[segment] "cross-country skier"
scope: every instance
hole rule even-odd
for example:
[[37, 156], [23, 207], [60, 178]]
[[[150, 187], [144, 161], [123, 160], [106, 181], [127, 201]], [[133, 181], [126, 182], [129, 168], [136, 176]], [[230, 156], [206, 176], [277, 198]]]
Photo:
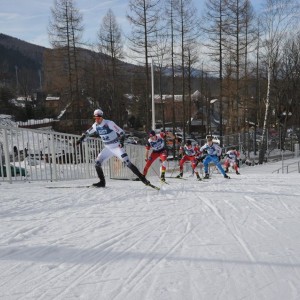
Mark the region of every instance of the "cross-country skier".
[[103, 163], [113, 156], [118, 157], [121, 161], [125, 163], [127, 167], [131, 169], [131, 170], [145, 185], [149, 185], [151, 183], [140, 172], [134, 164], [132, 164], [128, 156], [123, 147], [124, 146], [125, 132], [111, 120], [107, 120], [103, 118], [103, 111], [100, 109], [96, 109], [94, 112], [94, 116], [95, 122], [90, 129], [87, 130], [77, 142], [76, 144], [79, 145], [86, 137], [96, 133], [101, 137], [104, 147], [102, 151], [98, 155], [95, 162], [95, 166], [97, 174], [100, 180], [98, 183], [93, 184], [93, 186], [98, 187], [105, 187], [106, 183], [105, 178], [102, 167]]
[[180, 174], [175, 177], [180, 178], [184, 177], [183, 176], [183, 166], [186, 161], [190, 161], [191, 163], [192, 168], [196, 175], [198, 180], [200, 180], [201, 179], [198, 172], [196, 171], [195, 170], [195, 169], [197, 165], [197, 159], [196, 157], [200, 154], [200, 150], [198, 146], [193, 147], [191, 141], [189, 140], [187, 140], [185, 145], [180, 147], [179, 151], [179, 155], [182, 155], [182, 157], [179, 163], [180, 167]]
[[[160, 134], [156, 134], [154, 130], [149, 131], [149, 138], [146, 145], [146, 149], [145, 156], [146, 164], [143, 171], [144, 176], [146, 176], [148, 171], [148, 170], [153, 162], [158, 158], [159, 158], [161, 162], [160, 175], [161, 180], [165, 182], [165, 177], [167, 158], [167, 151], [165, 145], [165, 140], [166, 134], [163, 132], [158, 133]], [[152, 150], [152, 151], [149, 157], [149, 151]]]
[[225, 160], [224, 165], [226, 174], [229, 170], [229, 167], [232, 166], [232, 167], [236, 172], [237, 175], [240, 175], [239, 168], [239, 159], [240, 155], [239, 151], [237, 151], [235, 147], [232, 147], [231, 149], [226, 152], [225, 156]]
[[217, 144], [213, 143], [212, 138], [213, 137], [207, 137], [207, 143], [200, 148], [200, 152], [206, 152], [207, 154], [204, 160], [203, 161], [204, 166], [205, 174], [204, 178], [206, 179], [209, 178], [208, 167], [209, 163], [214, 163], [225, 178], [230, 178], [225, 172], [220, 163], [219, 159], [221, 156], [222, 152], [222, 148]]

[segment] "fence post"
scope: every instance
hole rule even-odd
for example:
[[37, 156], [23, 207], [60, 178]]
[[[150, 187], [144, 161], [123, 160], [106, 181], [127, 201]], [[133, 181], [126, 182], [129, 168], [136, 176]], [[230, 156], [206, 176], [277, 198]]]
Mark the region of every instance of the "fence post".
[[[12, 183], [12, 177], [10, 163], [10, 157], [8, 144], [8, 140], [7, 129], [4, 129], [4, 133], [3, 148], [5, 159], [5, 161], [6, 175], [10, 183]], [[3, 172], [4, 174], [4, 169]]]
[[51, 151], [52, 160], [53, 170], [52, 174], [53, 178], [53, 180], [57, 180], [57, 170], [56, 159], [56, 155], [54, 141], [54, 134], [52, 133], [50, 133], [50, 137]]
[[[90, 161], [89, 152], [89, 146], [91, 146], [91, 143], [86, 142], [81, 144], [83, 144], [84, 157], [83, 155], [84, 162], [85, 168], [84, 166], [85, 174], [85, 178], [89, 178], [91, 176], [90, 171], [89, 165]], [[96, 145], [95, 141], [93, 144], [94, 148]]]
[[295, 143], [297, 144], [294, 144], [294, 156], [297, 157], [299, 156], [299, 143]]

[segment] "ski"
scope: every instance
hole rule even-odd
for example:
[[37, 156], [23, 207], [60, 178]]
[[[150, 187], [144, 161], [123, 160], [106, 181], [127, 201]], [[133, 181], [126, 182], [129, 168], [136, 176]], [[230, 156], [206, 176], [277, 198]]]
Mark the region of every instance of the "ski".
[[58, 189], [63, 188], [61, 189], [76, 188], [98, 188], [92, 185], [83, 185], [81, 186], [47, 186], [44, 188], [53, 189]]
[[160, 189], [160, 188], [150, 183], [145, 186], [148, 186], [159, 191]]
[[168, 178], [175, 179], [184, 180], [188, 180], [186, 178], [178, 177], [166, 177]]
[[[201, 178], [205, 181], [205, 180], [209, 180], [213, 178], [211, 177], [206, 178], [208, 177], [206, 177]], [[229, 177], [224, 177], [224, 179], [231, 179], [231, 177], [227, 176]]]
[[161, 180], [160, 182], [163, 184], [165, 184], [169, 185], [169, 183], [165, 181]]

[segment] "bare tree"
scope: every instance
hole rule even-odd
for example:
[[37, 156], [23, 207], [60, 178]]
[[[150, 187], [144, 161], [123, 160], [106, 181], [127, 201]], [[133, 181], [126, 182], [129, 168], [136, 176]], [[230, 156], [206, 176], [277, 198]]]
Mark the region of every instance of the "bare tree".
[[226, 21], [227, 13], [227, 0], [206, 0], [206, 8], [203, 17], [202, 29], [208, 38], [207, 41], [203, 42], [207, 50], [207, 54], [212, 58], [212, 61], [217, 63], [218, 76], [219, 80], [219, 90], [220, 112], [220, 135], [222, 140], [223, 130], [223, 99], [224, 93], [223, 86], [224, 82], [223, 79], [224, 67], [225, 45], [227, 45], [227, 36], [225, 32]]
[[186, 63], [191, 64], [192, 60], [195, 61], [195, 56], [191, 59], [191, 54], [192, 44], [194, 44], [198, 36], [199, 29], [196, 12], [198, 12], [193, 5], [192, 0], [179, 0], [179, 5], [177, 6], [178, 12], [178, 26], [177, 28], [179, 33], [180, 41], [181, 70], [182, 90], [182, 96], [183, 118], [182, 126], [183, 130], [183, 138], [185, 141], [186, 129], [187, 115], [186, 110], [186, 106], [188, 107], [185, 102], [186, 88]]
[[[249, 51], [251, 43], [249, 37], [251, 22], [253, 18], [253, 13], [251, 5], [248, 0], [228, 0], [227, 5], [226, 26], [223, 28], [227, 36], [227, 45], [225, 46], [229, 54], [228, 56], [230, 60], [231, 70], [231, 78], [235, 83], [235, 87], [233, 93], [234, 96], [233, 101], [233, 107], [229, 107], [234, 113], [234, 119], [231, 127], [240, 129], [245, 126], [245, 122], [241, 122], [242, 119], [240, 110], [243, 109], [243, 113], [245, 116], [246, 103], [248, 99], [245, 93], [247, 84], [245, 80], [247, 68], [247, 52]], [[242, 85], [242, 78], [244, 78], [244, 88]]]
[[55, 0], [53, 8], [51, 8], [51, 18], [49, 23], [48, 32], [51, 45], [57, 51], [53, 52], [59, 54], [53, 59], [60, 59], [61, 72], [66, 74], [68, 78], [68, 88], [69, 100], [72, 106], [72, 113], [73, 125], [76, 129], [75, 119], [77, 116], [80, 120], [79, 102], [80, 98], [78, 60], [78, 46], [80, 45], [83, 31], [82, 20], [82, 16], [79, 11], [75, 6], [74, 0]]
[[129, 40], [131, 44], [130, 48], [135, 54], [137, 62], [141, 62], [141, 58], [145, 68], [145, 92], [142, 96], [141, 107], [142, 113], [141, 115], [146, 117], [144, 121], [145, 123], [146, 129], [150, 129], [150, 116], [151, 118], [150, 110], [151, 106], [150, 87], [149, 59], [153, 54], [151, 50], [154, 43], [155, 35], [158, 29], [157, 27], [159, 20], [159, 8], [160, 0], [130, 0], [129, 5], [130, 13], [126, 16], [132, 25], [132, 31], [131, 36]]
[[280, 141], [279, 145], [281, 149], [285, 149], [286, 147], [285, 143], [287, 135], [288, 122], [292, 120], [299, 120], [299, 104], [300, 90], [299, 86], [300, 80], [300, 69], [299, 34], [295, 36], [292, 33], [288, 40], [284, 44], [282, 54], [275, 67], [272, 75], [274, 84], [273, 92], [274, 98], [272, 109], [273, 113], [270, 119], [273, 117], [272, 124], [276, 124], [280, 135]]
[[296, 0], [265, 0], [264, 10], [262, 14], [265, 36], [264, 40], [265, 52], [265, 57], [267, 64], [267, 87], [265, 105], [265, 112], [262, 136], [262, 143], [259, 152], [259, 163], [262, 164], [264, 160], [267, 144], [266, 135], [268, 127], [269, 119], [270, 97], [271, 90], [272, 74], [275, 66], [278, 61], [285, 39], [288, 35], [289, 30], [293, 30], [294, 22], [298, 18], [297, 11], [299, 14], [299, 6]]
[[[172, 92], [172, 115], [173, 133], [175, 133], [176, 116], [175, 111], [175, 43], [176, 39], [175, 32], [175, 18], [176, 20], [175, 13], [176, 7], [178, 4], [178, 0], [167, 0], [165, 4], [165, 8], [167, 21], [167, 26], [168, 34], [170, 38], [170, 55], [172, 74], [172, 78], [171, 82], [172, 86], [171, 88]], [[173, 155], [175, 158], [175, 138], [173, 141]]]
[[[157, 32], [156, 35], [156, 43], [152, 48], [152, 49], [154, 53], [155, 61], [153, 65], [154, 65], [154, 76], [157, 72], [158, 76], [158, 90], [160, 97], [160, 110], [159, 110], [163, 127], [163, 130], [165, 130], [165, 110], [163, 95], [167, 91], [166, 86], [167, 86], [166, 82], [163, 82], [163, 75], [168, 66], [167, 63], [168, 54], [170, 49], [169, 49], [168, 45], [169, 41], [169, 37], [168, 33]], [[154, 80], [155, 82], [155, 77]]]
[[105, 56], [101, 56], [104, 65], [105, 73], [106, 89], [108, 89], [108, 93], [110, 96], [110, 114], [113, 119], [117, 119], [118, 123], [122, 122], [121, 121], [121, 105], [122, 97], [118, 92], [119, 88], [122, 84], [122, 80], [118, 80], [120, 75], [120, 61], [123, 57], [123, 44], [121, 30], [111, 9], [109, 9], [107, 13], [104, 17], [98, 33], [99, 51]]
[[193, 73], [193, 69], [198, 61], [198, 50], [197, 52], [198, 47], [198, 43], [194, 42], [195, 43], [190, 43], [186, 48], [186, 56], [187, 54], [186, 61], [187, 81], [188, 101], [188, 111], [187, 115], [188, 119], [188, 134], [191, 134], [191, 130], [192, 112], [192, 85]]

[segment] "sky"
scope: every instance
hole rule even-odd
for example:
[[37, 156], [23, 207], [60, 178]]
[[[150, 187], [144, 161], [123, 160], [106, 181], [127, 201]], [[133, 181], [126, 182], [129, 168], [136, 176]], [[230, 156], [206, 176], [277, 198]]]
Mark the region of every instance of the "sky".
[[[50, 47], [47, 31], [47, 27], [51, 16], [51, 9], [54, 5], [54, 0], [0, 0], [0, 32], [40, 46]], [[83, 24], [85, 28], [83, 37], [85, 42], [92, 44], [96, 42], [97, 32], [98, 31], [103, 18], [107, 13], [108, 9], [111, 8], [117, 19], [118, 24], [120, 25], [123, 31], [128, 34], [130, 33], [130, 27], [125, 13], [128, 12], [128, 6], [129, 0], [77, 0], [75, 2], [77, 7], [83, 15]], [[203, 9], [205, 0], [194, 0], [193, 2], [200, 16]], [[257, 8], [261, 2], [260, 0], [252, 0], [252, 4]]]
[[[184, 175], [185, 180], [167, 178], [168, 184], [162, 185], [160, 192], [145, 186], [140, 182], [107, 179], [106, 189], [85, 188], [94, 180], [83, 180], [56, 182], [16, 181], [12, 183], [0, 182], [0, 299], [11, 300], [55, 299], [122, 300], [142, 299], [147, 300], [215, 300], [219, 299], [242, 300], [280, 300], [284, 299], [295, 300], [300, 298], [300, 173], [279, 174], [271, 172], [282, 166], [280, 162], [241, 168], [241, 176], [230, 171], [230, 181], [215, 172], [210, 180], [197, 182], [188, 170]], [[150, 177], [151, 182], [160, 185], [157, 177]]]

